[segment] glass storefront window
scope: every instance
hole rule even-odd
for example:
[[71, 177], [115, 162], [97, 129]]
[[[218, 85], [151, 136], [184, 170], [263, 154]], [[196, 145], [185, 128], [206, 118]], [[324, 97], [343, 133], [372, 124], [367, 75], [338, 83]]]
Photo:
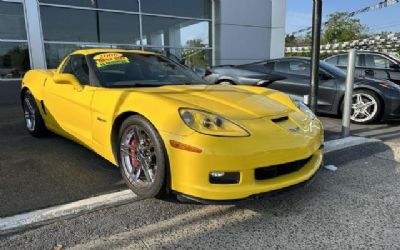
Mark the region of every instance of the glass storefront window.
[[94, 8], [96, 6], [94, 1], [92, 0], [39, 0], [40, 3], [56, 4], [61, 5], [67, 5], [83, 7], [90, 7]]
[[65, 41], [88, 42], [98, 42], [96, 16], [96, 11], [62, 8], [42, 6], [40, 7], [41, 15], [44, 39], [50, 41]]
[[138, 15], [107, 12], [99, 12], [99, 26], [100, 42], [109, 43], [132, 44], [136, 44], [140, 43], [140, 38], [139, 17]]
[[85, 7], [96, 8], [105, 9], [120, 10], [136, 12], [138, 11], [138, 0], [67, 0], [40, 0], [40, 3], [47, 4], [69, 5], [70, 6]]
[[21, 3], [17, 3], [3, 2], [0, 1], [0, 39], [13, 39], [26, 40], [25, 22], [24, 17], [23, 7]]
[[41, 10], [44, 39], [48, 41], [89, 42], [114, 43], [130, 43], [135, 44], [140, 41], [139, 23], [139, 19], [138, 15], [98, 11], [73, 9], [42, 6]]
[[97, 2], [98, 8], [105, 9], [122, 10], [126, 11], [137, 12], [138, 10], [138, 0], [97, 0]]
[[22, 78], [25, 73], [30, 69], [30, 64], [28, 48], [26, 43], [6, 42], [0, 42], [0, 79], [17, 78]]
[[65, 57], [67, 55], [76, 50], [80, 49], [81, 48], [77, 45], [63, 44], [45, 44], [46, 61], [48, 69], [56, 69], [60, 63]]
[[141, 8], [142, 12], [146, 13], [159, 14], [179, 16], [186, 17], [190, 17], [210, 19], [211, 17], [211, 0], [141, 0]]
[[184, 19], [172, 18], [149, 16], [142, 16], [143, 30], [143, 45], [162, 46], [185, 47], [192, 46], [196, 43], [196, 47], [209, 47], [209, 27], [210, 25], [208, 21], [188, 20]]

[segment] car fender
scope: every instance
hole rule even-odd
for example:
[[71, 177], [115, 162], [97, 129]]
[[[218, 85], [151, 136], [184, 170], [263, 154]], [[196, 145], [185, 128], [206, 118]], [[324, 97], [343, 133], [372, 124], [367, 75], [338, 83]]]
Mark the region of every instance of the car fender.
[[53, 77], [54, 72], [50, 70], [29, 70], [25, 75], [22, 81], [21, 88], [21, 99], [25, 90], [29, 89], [29, 90], [32, 94], [34, 97], [38, 105], [41, 100], [43, 100], [44, 96], [43, 94], [47, 79]]

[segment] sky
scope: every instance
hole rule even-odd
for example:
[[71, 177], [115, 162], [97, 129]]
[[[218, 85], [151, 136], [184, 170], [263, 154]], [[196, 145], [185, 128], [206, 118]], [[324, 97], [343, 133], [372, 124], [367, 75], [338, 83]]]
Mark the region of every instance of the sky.
[[[400, 3], [381, 9], [360, 14], [354, 17], [361, 20], [361, 23], [369, 27], [370, 33], [378, 33], [384, 31], [400, 32]], [[290, 33], [303, 28], [311, 26], [312, 10], [312, 0], [286, 0], [287, 8], [286, 32]], [[323, 21], [325, 21], [328, 14], [338, 11], [343, 11], [352, 12], [380, 2], [383, 0], [323, 0]]]

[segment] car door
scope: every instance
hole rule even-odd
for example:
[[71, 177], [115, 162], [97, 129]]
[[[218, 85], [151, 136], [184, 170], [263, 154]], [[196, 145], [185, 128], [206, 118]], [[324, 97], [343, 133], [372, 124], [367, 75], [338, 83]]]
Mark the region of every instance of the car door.
[[51, 116], [55, 129], [72, 139], [80, 141], [80, 142], [89, 146], [92, 144], [92, 121], [91, 102], [96, 88], [89, 85], [89, 70], [85, 55], [71, 55], [66, 61], [64, 65], [60, 68], [60, 73], [66, 73], [73, 74], [82, 85], [82, 89], [76, 89], [72, 84], [59, 84], [50, 79], [46, 82], [45, 93], [45, 101], [46, 112]]
[[400, 80], [400, 76], [399, 69], [394, 68], [393, 64], [394, 65], [398, 64], [395, 61], [388, 58], [382, 55], [376, 54], [366, 54], [368, 53], [364, 54], [364, 64], [365, 74], [366, 76], [378, 79], [385, 79], [397, 81]]
[[[273, 62], [273, 65], [269, 64], [266, 68], [274, 68], [273, 73], [284, 75], [286, 79], [277, 81], [270, 84], [268, 87], [296, 96], [301, 99], [303, 99], [305, 95], [309, 95], [310, 91], [310, 64], [308, 60], [294, 59], [290, 59], [286, 60], [281, 60]], [[333, 110], [333, 105], [336, 97], [337, 87], [336, 79], [325, 72], [321, 70], [321, 75], [318, 98], [318, 110], [328, 112]]]

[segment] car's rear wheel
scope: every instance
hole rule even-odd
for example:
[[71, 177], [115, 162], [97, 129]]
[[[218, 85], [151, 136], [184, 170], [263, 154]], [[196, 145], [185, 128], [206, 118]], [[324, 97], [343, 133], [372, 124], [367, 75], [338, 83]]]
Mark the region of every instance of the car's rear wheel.
[[353, 102], [352, 106], [351, 119], [354, 123], [365, 124], [369, 124], [375, 122], [380, 118], [381, 114], [381, 103], [380, 99], [376, 93], [372, 91], [366, 90], [355, 90], [353, 94]]
[[227, 80], [223, 80], [217, 83], [220, 85], [235, 85], [235, 83], [231, 81]]
[[119, 164], [121, 173], [125, 182], [130, 189], [141, 198], [161, 197], [165, 192], [166, 160], [164, 145], [158, 133], [152, 124], [148, 120], [141, 116], [136, 115], [127, 118], [122, 124], [119, 133]]
[[29, 90], [27, 90], [24, 94], [22, 100], [22, 105], [23, 109], [26, 128], [28, 131], [32, 136], [39, 137], [45, 135], [47, 131], [44, 121], [36, 104], [35, 100], [33, 96]]

